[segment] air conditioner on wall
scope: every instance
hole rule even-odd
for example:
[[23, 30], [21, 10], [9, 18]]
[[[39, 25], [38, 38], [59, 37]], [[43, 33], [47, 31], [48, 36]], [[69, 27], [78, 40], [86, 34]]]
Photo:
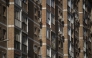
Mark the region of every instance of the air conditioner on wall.
[[59, 31], [59, 35], [63, 34], [61, 33], [63, 32]]
[[62, 16], [58, 16], [60, 17], [57, 19], [62, 20]]
[[38, 22], [41, 23], [41, 18], [38, 18]]

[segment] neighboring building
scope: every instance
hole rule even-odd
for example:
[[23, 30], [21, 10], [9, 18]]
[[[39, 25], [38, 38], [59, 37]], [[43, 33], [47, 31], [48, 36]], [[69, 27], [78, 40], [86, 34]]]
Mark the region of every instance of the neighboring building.
[[41, 57], [41, 52], [40, 54], [41, 50], [41, 47], [40, 49], [41, 45], [41, 34], [40, 36], [41, 32], [40, 34], [41, 30], [41, 23], [42, 25], [41, 20], [41, 0], [37, 1], [39, 0], [9, 0], [9, 6], [7, 10], [8, 12], [7, 16], [8, 16], [7, 20], [8, 19], [7, 23], [8, 21], [8, 29], [7, 34], [8, 32], [8, 38], [9, 40], [7, 44], [7, 51], [8, 49], [7, 54], [7, 58], [21, 58], [19, 57], [26, 58], [36, 58]]
[[92, 1], [90, 0], [0, 0], [0, 58], [92, 58]]
[[56, 39], [55, 26], [55, 0], [42, 0], [42, 25], [43, 23], [42, 28], [42, 43], [43, 41], [42, 46], [42, 58], [55, 58], [56, 56]]
[[83, 39], [84, 43], [83, 41], [83, 46], [84, 58], [92, 58], [92, 1], [90, 0], [83, 0]]
[[59, 58], [63, 57], [63, 43], [64, 39], [63, 32], [64, 22], [62, 16], [63, 18], [62, 6], [61, 8], [62, 4], [62, 1], [56, 0], [42, 0], [42, 25], [43, 23], [42, 28], [42, 43], [43, 41], [42, 47], [42, 51], [45, 51], [43, 52], [42, 53], [42, 58]]
[[0, 54], [0, 58], [6, 58], [7, 56], [7, 12], [8, 0], [7, 1], [5, 0], [1, 0], [3, 1], [0, 0]]

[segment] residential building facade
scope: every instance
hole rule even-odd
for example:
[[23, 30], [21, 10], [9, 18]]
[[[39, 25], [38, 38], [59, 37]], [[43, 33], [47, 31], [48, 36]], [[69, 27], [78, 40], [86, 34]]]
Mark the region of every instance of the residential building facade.
[[92, 6], [92, 1], [90, 0], [0, 0], [0, 58], [92, 58]]

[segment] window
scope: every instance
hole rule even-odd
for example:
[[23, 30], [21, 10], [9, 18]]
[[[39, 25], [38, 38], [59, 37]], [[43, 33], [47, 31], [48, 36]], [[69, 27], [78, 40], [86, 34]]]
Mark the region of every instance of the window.
[[38, 52], [36, 51], [38, 50], [36, 45], [33, 46], [34, 52]]
[[15, 58], [20, 58], [20, 55], [15, 54], [14, 57]]
[[51, 5], [54, 9], [54, 0], [51, 0]]
[[15, 22], [15, 26], [19, 27], [20, 29], [21, 25], [20, 18], [21, 14], [20, 16], [20, 10], [16, 10], [19, 8], [15, 8], [14, 12]]
[[51, 58], [56, 58], [55, 52], [52, 50], [51, 53]]
[[2, 5], [0, 5], [0, 11], [1, 9], [0, 14], [1, 16], [2, 14]]
[[27, 25], [28, 25], [27, 21], [27, 17], [23, 15], [22, 18], [22, 29], [27, 32]]
[[50, 25], [51, 24], [50, 20], [51, 20], [50, 16], [50, 12], [48, 11], [47, 10], [46, 17], [46, 22]]
[[4, 39], [3, 36], [4, 38], [3, 34], [3, 30], [0, 26], [0, 40], [2, 40]]
[[2, 58], [6, 58], [6, 53], [3, 52], [2, 54]]
[[50, 54], [51, 51], [49, 46], [47, 46], [47, 57], [50, 57], [51, 52]]
[[37, 27], [35, 27], [34, 30], [34, 34], [37, 35]]
[[27, 45], [27, 35], [23, 33], [22, 36], [22, 44]]
[[26, 0], [22, 0], [22, 2], [26, 3], [28, 1]]
[[55, 20], [53, 15], [51, 15], [51, 23], [55, 24]]
[[48, 28], [47, 27], [46, 34], [47, 39], [50, 39], [50, 29]]
[[20, 42], [16, 41], [14, 43], [15, 50], [16, 49], [20, 50]]
[[27, 53], [27, 35], [23, 33], [22, 34], [22, 51], [26, 53]]
[[19, 5], [20, 7], [21, 5], [21, 0], [14, 0], [15, 4]]
[[7, 30], [3, 29], [3, 39], [6, 39], [6, 31]]
[[46, 0], [46, 2], [50, 7], [51, 3], [51, 0]]
[[51, 33], [51, 44], [54, 49], [55, 49], [55, 43], [56, 45], [55, 40], [55, 34], [53, 33]]
[[20, 31], [17, 29], [15, 29], [15, 40], [19, 42], [20, 42]]
[[25, 53], [27, 53], [27, 46], [22, 44], [22, 51]]
[[3, 16], [7, 17], [6, 16], [6, 8], [7, 7], [3, 6]]
[[16, 10], [15, 11], [15, 19], [20, 20], [20, 11]]
[[22, 58], [27, 58], [27, 55], [22, 54]]

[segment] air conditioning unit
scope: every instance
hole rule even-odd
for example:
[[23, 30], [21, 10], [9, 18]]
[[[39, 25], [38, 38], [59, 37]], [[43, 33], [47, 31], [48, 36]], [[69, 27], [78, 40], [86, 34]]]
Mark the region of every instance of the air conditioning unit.
[[83, 47], [83, 50], [86, 51], [86, 49], [87, 48]]
[[79, 53], [81, 51], [80, 47], [79, 49]]
[[39, 19], [38, 22], [41, 23], [41, 18], [37, 18]]
[[59, 35], [63, 34], [61, 33], [63, 32], [59, 31]]
[[62, 20], [62, 16], [58, 16], [60, 17], [57, 19]]
[[64, 43], [64, 39], [65, 39], [63, 35], [62, 38], [62, 39]]
[[42, 35], [39, 35], [39, 40], [42, 39]]

